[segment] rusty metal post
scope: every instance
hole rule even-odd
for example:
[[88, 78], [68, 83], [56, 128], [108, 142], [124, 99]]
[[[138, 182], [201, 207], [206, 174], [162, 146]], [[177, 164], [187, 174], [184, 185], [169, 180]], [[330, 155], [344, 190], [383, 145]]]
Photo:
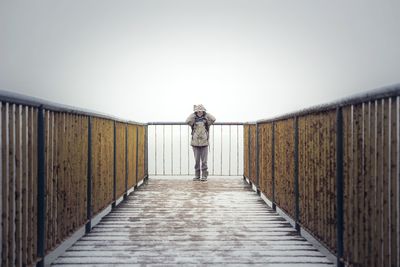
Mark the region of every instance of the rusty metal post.
[[256, 193], [260, 195], [259, 175], [259, 141], [259, 125], [260, 124], [256, 123]]
[[275, 194], [275, 122], [272, 122], [272, 151], [271, 155], [272, 161], [272, 167], [271, 171], [272, 181], [272, 209], [276, 211]]
[[248, 175], [247, 179], [248, 177], [250, 184], [251, 182], [250, 178], [251, 170], [251, 134], [250, 123], [248, 126]]
[[343, 211], [344, 213], [343, 204], [344, 199], [343, 192], [343, 181], [344, 177], [343, 168], [343, 119], [342, 108], [338, 107], [336, 111], [336, 157], [337, 164], [336, 165], [336, 192], [337, 196], [336, 203], [337, 207], [336, 211], [337, 223], [337, 267], [344, 267], [343, 254], [344, 250], [343, 235], [344, 220], [343, 219]]
[[92, 135], [91, 117], [89, 115], [88, 122], [88, 155], [87, 176], [87, 222], [85, 226], [85, 232], [88, 233], [91, 231], [92, 206], [92, 154], [92, 139], [91, 135]]
[[136, 129], [136, 157], [135, 161], [136, 159], [135, 166], [135, 178], [136, 176], [135, 181], [136, 181], [135, 184], [135, 189], [137, 189], [138, 185], [137, 186], [138, 182], [138, 162], [139, 164], [138, 158], [138, 154], [139, 148], [138, 150], [139, 142], [139, 136], [138, 138], [139, 132], [139, 126], [137, 126]]
[[113, 155], [113, 197], [112, 208], [115, 208], [116, 206], [116, 123], [114, 120], [113, 141], [114, 152]]
[[145, 179], [147, 180], [149, 178], [148, 165], [148, 125], [146, 125], [145, 128], [145, 149], [144, 147], [145, 152], [143, 153], [145, 153], [144, 157], [145, 163], [144, 161], [145, 167], [144, 167], [145, 169]]
[[46, 222], [46, 203], [45, 188], [46, 184], [45, 169], [45, 130], [44, 109], [41, 105], [38, 110], [38, 133], [37, 140], [38, 144], [37, 151], [37, 170], [38, 174], [37, 193], [38, 212], [37, 219], [37, 255], [39, 259], [37, 266], [41, 267], [45, 265], [45, 258], [46, 234], [45, 230]]
[[129, 172], [128, 163], [128, 124], [125, 124], [125, 192], [123, 198], [125, 200], [126, 200], [128, 196], [127, 191], [128, 193], [128, 170]]
[[294, 191], [295, 195], [294, 193], [295, 202], [294, 200], [295, 206], [295, 227], [296, 231], [300, 232], [300, 226], [299, 221], [300, 217], [299, 200], [299, 159], [298, 154], [299, 154], [298, 150], [299, 142], [298, 117], [296, 116], [294, 119]]

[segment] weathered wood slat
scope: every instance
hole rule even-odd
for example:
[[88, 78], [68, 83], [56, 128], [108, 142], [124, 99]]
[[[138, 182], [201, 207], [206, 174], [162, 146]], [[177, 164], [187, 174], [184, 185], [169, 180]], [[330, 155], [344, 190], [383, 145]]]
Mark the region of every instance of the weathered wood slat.
[[[289, 267], [294, 266], [290, 263], [263, 263], [259, 264], [249, 263], [248, 264], [244, 263], [239, 263], [241, 264], [229, 264], [230, 267], [240, 267], [244, 266], [261, 267]], [[296, 267], [326, 267], [333, 266], [329, 264], [315, 263], [308, 263], [304, 264], [297, 264]], [[142, 264], [135, 264], [129, 263], [127, 264], [113, 264], [114, 267], [126, 266], [135, 267], [141, 267], [144, 265]], [[85, 266], [89, 267], [108, 266], [109, 266], [109, 263], [101, 263], [91, 264], [85, 263]], [[153, 263], [155, 264], [147, 265], [148, 266], [156, 267], [158, 266], [163, 267], [176, 266], [176, 264], [167, 264], [163, 263], [159, 264]], [[57, 266], [82, 267], [82, 264], [58, 264], [54, 266]], [[198, 264], [185, 264], [185, 266], [198, 266]]]
[[8, 115], [9, 115], [9, 160], [9, 174], [8, 178], [9, 182], [8, 184], [9, 192], [8, 199], [9, 203], [8, 218], [9, 234], [8, 242], [9, 246], [8, 255], [8, 260], [12, 265], [15, 261], [15, 234], [14, 236], [15, 230], [15, 182], [16, 178], [15, 161], [15, 111], [16, 105], [11, 103]]
[[21, 232], [22, 236], [21, 238], [22, 246], [22, 263], [27, 263], [27, 249], [28, 243], [27, 239], [28, 225], [28, 215], [27, 211], [28, 207], [28, 198], [27, 193], [28, 183], [27, 178], [28, 180], [28, 166], [27, 151], [28, 147], [27, 132], [27, 107], [22, 107], [21, 129], [21, 159], [22, 169], [21, 192], [21, 204], [22, 208], [21, 212], [22, 220], [22, 228]]
[[[154, 251], [164, 251], [168, 249], [164, 245], [160, 244], [149, 244], [133, 245], [131, 244], [127, 246], [119, 245], [108, 246], [106, 245], [93, 245], [87, 242], [87, 244], [83, 243], [84, 244], [75, 245], [69, 249], [69, 252], [74, 251], [97, 251], [145, 251], [149, 250]], [[249, 244], [246, 246], [241, 248], [241, 251], [258, 251], [269, 252], [286, 253], [286, 251], [291, 251], [292, 253], [301, 254], [305, 251], [317, 253], [319, 256], [319, 251], [314, 248], [311, 244], [296, 244], [278, 243], [273, 246], [265, 246], [265, 247], [257, 245]], [[194, 250], [201, 251], [229, 251], [236, 252], [238, 246], [234, 244], [226, 244], [222, 243], [216, 247], [215, 242], [213, 246], [209, 246], [202, 244], [198, 244]], [[177, 242], [173, 248], [174, 251], [193, 251], [193, 248], [187, 246], [187, 243], [182, 243], [180, 246]]]
[[8, 244], [6, 243], [9, 239], [8, 222], [8, 188], [9, 180], [8, 175], [9, 165], [8, 160], [9, 162], [9, 141], [8, 124], [8, 120], [9, 104], [5, 103], [2, 107], [2, 134], [2, 163], [1, 161], [2, 167], [2, 217], [2, 261], [2, 265], [6, 267], [9, 263], [8, 258]]
[[[159, 256], [169, 256], [178, 257], [183, 251], [187, 251], [189, 256], [198, 257], [202, 255], [200, 254], [207, 253], [211, 257], [219, 255], [224, 252], [229, 252], [229, 249], [221, 250], [222, 249], [217, 250], [205, 249], [200, 250], [196, 249], [190, 251], [189, 249], [177, 251], [173, 248], [169, 249], [160, 249], [155, 251], [148, 248], [148, 250], [128, 250], [120, 251], [118, 255], [122, 257], [139, 257], [143, 255], [156, 257]], [[321, 257], [321, 252], [313, 250], [306, 251], [292, 250], [294, 251], [278, 250], [273, 250], [269, 251], [267, 250], [239, 251], [234, 251], [234, 247], [232, 247], [230, 252], [231, 256], [238, 257], [243, 256], [243, 254], [247, 254], [254, 257], [283, 257], [287, 256], [290, 257], [302, 256], [317, 257]], [[115, 256], [115, 251], [104, 250], [100, 251], [92, 251], [84, 250], [80, 251], [72, 250], [67, 252], [62, 256], [67, 257], [97, 257], [105, 257], [109, 256], [110, 257]]]
[[15, 247], [15, 266], [22, 266], [22, 245], [21, 241], [22, 237], [22, 228], [21, 224], [22, 220], [21, 212], [22, 208], [21, 204], [22, 194], [21, 196], [22, 176], [22, 162], [21, 153], [22, 155], [21, 146], [21, 106], [17, 104], [15, 111], [15, 191], [14, 195], [15, 199]]
[[397, 248], [399, 236], [398, 237], [397, 220], [397, 216], [399, 216], [397, 209], [399, 203], [397, 202], [398, 198], [398, 185], [399, 181], [396, 172], [399, 167], [397, 164], [398, 159], [397, 150], [397, 127], [396, 122], [397, 116], [397, 103], [396, 98], [389, 99], [390, 104], [389, 115], [389, 148], [389, 154], [390, 158], [389, 165], [389, 171], [390, 173], [388, 178], [389, 180], [389, 201], [390, 203], [389, 210], [390, 226], [389, 224], [390, 232], [389, 248], [390, 252], [390, 266], [394, 267], [399, 265], [399, 261], [397, 253]]
[[266, 263], [264, 264], [273, 263], [280, 263], [293, 264], [290, 266], [296, 266], [297, 263], [305, 264], [306, 263], [330, 263], [325, 257], [295, 256], [291, 257], [287, 256], [282, 257], [278, 256], [274, 257], [268, 256], [264, 256], [257, 257], [252, 255], [248, 256], [244, 255], [234, 257], [230, 256], [228, 260], [224, 255], [212, 257], [214, 255], [204, 256], [204, 253], [200, 253], [197, 257], [190, 254], [189, 255], [165, 256], [161, 255], [157, 257], [151, 254], [149, 255], [143, 255], [140, 257], [122, 256], [112, 257], [98, 257], [94, 256], [82, 257], [62, 257], [56, 262], [60, 264], [94, 264], [98, 263], [119, 264], [123, 263], [128, 264], [134, 264], [138, 263], [145, 264], [174, 264], [178, 265], [195, 264], [248, 264]]
[[229, 179], [210, 177], [207, 183], [196, 182], [180, 179], [151, 179], [117, 208], [103, 218], [101, 222], [93, 228], [91, 232], [79, 240], [65, 253], [55, 261], [53, 265], [64, 264], [83, 264], [88, 265], [100, 263], [115, 264], [162, 264], [166, 265], [215, 264], [265, 264], [284, 264], [292, 266], [301, 266], [305, 264], [309, 266], [333, 266], [331, 262], [301, 236], [282, 218], [265, 204], [260, 199], [241, 178]]

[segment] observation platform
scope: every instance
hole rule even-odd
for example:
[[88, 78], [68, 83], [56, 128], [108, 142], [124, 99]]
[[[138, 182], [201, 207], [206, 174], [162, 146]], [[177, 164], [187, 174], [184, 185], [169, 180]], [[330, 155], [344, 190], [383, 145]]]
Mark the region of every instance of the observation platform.
[[298, 234], [286, 220], [270, 208], [242, 177], [209, 177], [208, 182], [192, 181], [190, 177], [156, 177], [148, 179], [146, 183], [130, 194], [126, 200], [120, 204], [107, 215], [86, 235], [79, 240], [54, 262], [52, 266], [166, 266], [193, 266], [216, 265], [241, 266], [245, 265], [260, 266], [326, 267], [335, 265], [315, 247]]

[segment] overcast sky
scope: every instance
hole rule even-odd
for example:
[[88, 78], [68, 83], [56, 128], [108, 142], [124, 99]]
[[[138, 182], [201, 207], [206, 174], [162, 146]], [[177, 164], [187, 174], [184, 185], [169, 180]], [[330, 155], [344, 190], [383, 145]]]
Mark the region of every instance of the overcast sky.
[[131, 0], [62, 0], [34, 1], [0, 0], [0, 89], [26, 94], [65, 104], [107, 113], [126, 119], [141, 121], [183, 121], [192, 110], [193, 104], [201, 103], [220, 121], [246, 121], [266, 118], [313, 105], [320, 104], [360, 92], [400, 82], [400, 0], [301, 0], [275, 0], [211, 1]]

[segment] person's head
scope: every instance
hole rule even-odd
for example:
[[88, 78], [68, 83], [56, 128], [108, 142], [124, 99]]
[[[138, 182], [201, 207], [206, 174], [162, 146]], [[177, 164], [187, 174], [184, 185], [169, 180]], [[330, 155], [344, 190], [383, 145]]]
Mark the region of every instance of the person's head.
[[199, 117], [203, 116], [204, 112], [202, 111], [197, 111], [195, 112], [198, 117]]
[[202, 104], [198, 104], [200, 105], [194, 105], [194, 111], [196, 115], [200, 117], [204, 115], [206, 111], [206, 110]]

